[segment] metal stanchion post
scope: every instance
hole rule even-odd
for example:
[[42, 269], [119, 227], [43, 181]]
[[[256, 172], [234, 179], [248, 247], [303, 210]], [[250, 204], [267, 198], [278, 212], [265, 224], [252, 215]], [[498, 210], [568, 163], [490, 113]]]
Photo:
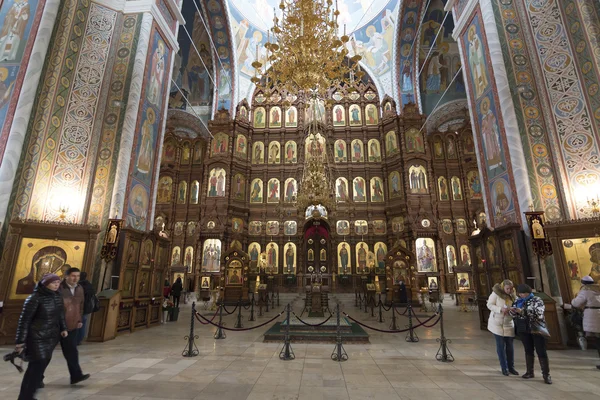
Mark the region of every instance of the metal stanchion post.
[[453, 362], [454, 358], [449, 349], [448, 345], [452, 340], [446, 339], [444, 331], [443, 312], [443, 308], [440, 303], [438, 308], [440, 316], [440, 338], [436, 340], [440, 343], [440, 347], [436, 355], [436, 359], [441, 362]]
[[355, 289], [355, 307], [358, 307], [358, 293]]
[[280, 304], [280, 296], [279, 289], [277, 289], [277, 305], [279, 308]]
[[269, 297], [267, 292], [266, 295], [266, 302], [265, 300], [266, 306], [266, 311], [268, 314], [269, 310], [269, 300], [270, 302]]
[[220, 303], [219, 318], [218, 327], [216, 332], [214, 336], [214, 339], [223, 339], [227, 338], [225, 333], [221, 327], [223, 326], [223, 310], [224, 306], [223, 301], [222, 299]]
[[374, 310], [375, 306], [375, 302], [374, 298], [372, 298], [370, 299], [371, 307], [371, 317], [375, 317]]
[[278, 357], [282, 360], [291, 360], [295, 359], [295, 355], [291, 347], [289, 331], [290, 327], [290, 320], [291, 306], [289, 303], [286, 307], [286, 313], [284, 341], [284, 345]]
[[413, 328], [413, 323], [412, 319], [413, 313], [412, 304], [410, 300], [408, 302], [407, 308], [409, 324], [407, 326], [409, 330], [405, 339], [408, 342], [417, 342], [420, 340], [419, 339]]
[[195, 343], [195, 339], [198, 339], [198, 336], [194, 334], [195, 320], [196, 309], [195, 307], [196, 303], [194, 301], [192, 304], [191, 322], [190, 325], [190, 331], [188, 336], [183, 339], [188, 341], [187, 347], [182, 351], [182, 356], [187, 357], [194, 357], [199, 355], [199, 351]]
[[243, 328], [242, 319], [242, 305], [241, 298], [238, 302], [238, 312], [236, 324], [234, 326], [235, 329]]
[[249, 321], [255, 321], [256, 319], [254, 313], [254, 304], [255, 300], [254, 293], [252, 293], [252, 296], [250, 310], [250, 316]]
[[383, 304], [381, 300], [381, 294], [379, 294], [379, 302], [378, 306], [379, 310], [379, 323], [383, 323], [384, 321], [383, 315], [382, 312], [382, 306]]
[[398, 330], [396, 323], [396, 314], [395, 305], [393, 301], [391, 305], [392, 313], [392, 321], [390, 326], [390, 330]]
[[340, 308], [339, 301], [336, 306], [336, 344], [334, 349], [331, 355], [332, 360], [340, 362], [348, 360], [348, 355], [345, 350], [342, 343], [341, 329]]

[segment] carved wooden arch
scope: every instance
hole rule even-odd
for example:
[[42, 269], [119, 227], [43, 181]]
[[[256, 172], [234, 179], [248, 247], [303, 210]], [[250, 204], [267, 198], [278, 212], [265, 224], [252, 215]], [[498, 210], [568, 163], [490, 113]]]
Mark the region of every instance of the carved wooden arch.
[[[220, 281], [220, 285], [223, 291], [224, 301], [227, 303], [235, 303], [240, 300], [244, 301], [248, 301], [248, 292], [249, 282], [248, 278], [249, 270], [249, 262], [250, 258], [248, 254], [240, 248], [236, 246], [230, 248], [222, 254], [220, 264], [220, 270], [221, 274]], [[235, 275], [239, 278], [239, 283], [234, 282], [230, 282], [230, 278]]]
[[[404, 246], [398, 241], [388, 252], [385, 257], [386, 287], [388, 302], [395, 301], [399, 301], [400, 287], [399, 281], [402, 280], [406, 287], [408, 299], [414, 302], [418, 302], [418, 283], [416, 279], [415, 254]], [[394, 280], [394, 271], [395, 267], [398, 271]], [[400, 279], [398, 279], [398, 272], [401, 274]]]

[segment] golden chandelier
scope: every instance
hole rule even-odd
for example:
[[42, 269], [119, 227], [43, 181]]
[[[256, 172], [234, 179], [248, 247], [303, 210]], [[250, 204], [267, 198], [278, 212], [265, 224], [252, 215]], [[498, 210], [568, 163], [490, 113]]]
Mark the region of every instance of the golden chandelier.
[[345, 45], [349, 40], [344, 28], [343, 35], [339, 36], [338, 17], [340, 13], [336, 3], [334, 8], [333, 0], [281, 0], [279, 7], [281, 11], [281, 18], [275, 15], [274, 24], [268, 35], [268, 40], [264, 45], [266, 52], [265, 65], [259, 60], [254, 61], [252, 65], [255, 69], [255, 74], [251, 81], [267, 90], [274, 83], [289, 93], [308, 92], [323, 94], [330, 88], [348, 80], [353, 81], [355, 77], [360, 80], [365, 74], [358, 65], [361, 55], [355, 55], [349, 59], [345, 59], [349, 52]]

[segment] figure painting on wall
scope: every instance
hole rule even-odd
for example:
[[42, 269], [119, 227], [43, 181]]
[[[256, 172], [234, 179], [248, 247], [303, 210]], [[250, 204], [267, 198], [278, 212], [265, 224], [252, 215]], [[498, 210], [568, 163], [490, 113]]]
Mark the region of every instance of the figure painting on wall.
[[265, 128], [266, 124], [265, 117], [265, 111], [264, 107], [259, 107], [255, 109], [254, 114], [254, 128]]
[[257, 236], [261, 234], [262, 230], [262, 222], [260, 221], [251, 221], [249, 224], [249, 233], [250, 235]]
[[385, 256], [387, 253], [387, 247], [385, 243], [379, 242], [375, 244], [376, 256], [376, 266], [378, 270], [377, 273], [382, 273], [385, 269]]
[[156, 116], [154, 111], [151, 107], [146, 110], [146, 116], [141, 129], [141, 138], [137, 157], [136, 166], [137, 172], [144, 175], [149, 174], [153, 166], [153, 157], [154, 149], [153, 151], [154, 135], [154, 123], [156, 120]]
[[363, 146], [363, 142], [358, 139], [354, 139], [351, 144], [352, 154], [352, 162], [364, 162]]
[[343, 242], [338, 245], [338, 274], [343, 275], [351, 274], [351, 263], [349, 255], [349, 249], [350, 247], [348, 243]]
[[393, 233], [398, 233], [403, 232], [404, 228], [404, 217], [400, 216], [398, 217], [396, 217], [392, 218], [392, 229]]
[[470, 286], [469, 275], [468, 273], [458, 273], [457, 275], [458, 289], [461, 290], [470, 290]]
[[383, 202], [384, 200], [383, 182], [381, 178], [377, 177], [373, 177], [372, 179], [371, 177], [371, 201], [374, 202]]
[[348, 186], [347, 179], [342, 177], [341, 177], [336, 180], [336, 200], [339, 202], [345, 202], [349, 200], [348, 193]]
[[468, 192], [469, 198], [476, 199], [481, 199], [482, 197], [481, 189], [482, 189], [479, 176], [479, 172], [475, 170], [467, 172]]
[[356, 247], [357, 269], [357, 274], [365, 274], [369, 272], [367, 265], [367, 256], [369, 249], [367, 244], [363, 242], [359, 242]]
[[391, 131], [386, 134], [386, 149], [387, 155], [388, 157], [393, 155], [399, 152], [399, 150], [397, 138], [395, 131]]
[[246, 183], [245, 178], [242, 174], [238, 173], [234, 176], [232, 188], [234, 198], [238, 200], [244, 200], [245, 198], [245, 185]]
[[296, 235], [297, 231], [297, 222], [295, 221], [285, 221], [284, 224], [284, 234], [288, 236], [291, 236]]
[[280, 162], [280, 143], [278, 142], [272, 142], [269, 144], [268, 163], [271, 164], [279, 164]]
[[377, 125], [379, 121], [378, 118], [378, 111], [375, 105], [371, 104], [368, 104], [365, 109], [366, 117], [366, 125]]
[[175, 145], [172, 141], [173, 140], [166, 140], [163, 147], [163, 150], [161, 162], [162, 164], [171, 163], [175, 161], [176, 146]]
[[250, 203], [262, 203], [263, 201], [263, 196], [262, 192], [263, 188], [263, 183], [261, 179], [256, 178], [252, 181], [251, 186], [250, 199]]
[[312, 158], [316, 158], [321, 159], [326, 153], [325, 146], [326, 142], [324, 136], [319, 133], [315, 134], [317, 135], [312, 134], [308, 135], [305, 140], [305, 147], [306, 151], [305, 156], [306, 159]]
[[512, 195], [511, 197], [508, 187], [509, 189], [508, 183], [503, 179], [498, 179], [493, 185], [493, 194], [492, 192], [493, 201], [496, 211], [505, 212], [510, 208]]
[[356, 177], [353, 181], [353, 201], [356, 202], [366, 202], [366, 194], [365, 192], [366, 186], [364, 178], [360, 177]]
[[490, 97], [485, 97], [481, 102], [481, 130], [486, 158], [487, 169], [491, 172], [499, 168], [501, 169], [490, 176], [492, 178], [505, 170], [503, 163], [503, 154], [500, 141], [500, 132], [496, 117], [493, 112], [490, 103]]
[[425, 153], [423, 138], [421, 133], [418, 129], [414, 128], [410, 128], [405, 134], [407, 151], [409, 153], [415, 153], [413, 152], [421, 153]]
[[325, 261], [327, 260], [327, 253], [325, 249], [323, 247], [320, 251], [320, 253], [319, 260], [324, 262]]
[[158, 187], [157, 196], [157, 204], [169, 204], [172, 200], [172, 178], [168, 176], [164, 176], [160, 178]]
[[473, 138], [471, 137], [472, 133], [471, 132], [467, 132], [467, 134], [464, 139], [464, 146], [463, 146], [465, 155], [466, 154], [474, 154], [475, 151]]
[[282, 126], [281, 117], [281, 108], [276, 106], [277, 107], [272, 107], [270, 110], [269, 123], [269, 127], [274, 128], [279, 128]]
[[269, 243], [267, 246], [267, 273], [274, 274], [278, 274], [278, 245], [275, 243]]
[[[412, 72], [410, 59], [409, 61], [408, 59], [404, 61], [401, 73], [402, 73], [402, 84], [401, 88], [402, 92], [407, 93], [412, 93], [413, 91]], [[390, 111], [391, 109], [391, 104], [387, 102], [386, 105], [390, 104]]]
[[288, 163], [296, 163], [297, 161], [297, 155], [296, 142], [294, 141], [287, 141], [285, 145], [285, 162]]
[[380, 162], [381, 160], [381, 155], [380, 144], [378, 140], [376, 139], [370, 139], [368, 142], [368, 158], [369, 162]]
[[295, 274], [296, 270], [296, 247], [294, 243], [289, 242], [284, 245], [284, 274]]
[[435, 254], [435, 244], [432, 238], [418, 238], [416, 241], [416, 247], [418, 272], [433, 272], [437, 271], [437, 266]]
[[279, 233], [279, 222], [277, 221], [267, 221], [266, 228], [266, 234], [272, 236], [278, 235]]
[[185, 165], [189, 164], [191, 156], [191, 151], [190, 144], [186, 142], [182, 147], [181, 160], [181, 165]]
[[268, 190], [267, 203], [278, 203], [280, 199], [280, 193], [279, 180], [275, 178], [273, 178], [268, 181]]
[[235, 154], [240, 158], [245, 159], [247, 154], [247, 140], [245, 136], [240, 134], [238, 135], [237, 136], [236, 141]]
[[341, 105], [335, 105], [332, 112], [333, 114], [333, 125], [336, 126], [345, 126], [346, 122], [345, 110], [343, 106]]
[[187, 184], [185, 181], [181, 181], [178, 186], [178, 191], [177, 204], [184, 204], [186, 203], [187, 193]]
[[355, 104], [354, 104], [349, 107], [350, 120], [350, 126], [358, 126], [362, 125], [361, 116], [361, 111], [359, 106]]
[[346, 143], [345, 141], [340, 139], [336, 141], [334, 145], [335, 151], [335, 162], [347, 162]]
[[427, 182], [426, 171], [423, 165], [414, 165], [409, 168], [410, 185], [411, 193], [427, 193]]
[[192, 182], [190, 190], [190, 204], [198, 204], [199, 196], [199, 182], [195, 180], [195, 181]]
[[326, 117], [325, 102], [321, 99], [311, 99], [306, 103], [305, 116], [305, 124], [308, 124], [315, 120], [320, 122], [324, 124], [326, 123]]
[[286, 117], [285, 126], [288, 127], [297, 127], [297, 122], [298, 124], [297, 117], [298, 115], [296, 107], [292, 106], [286, 109]]
[[452, 137], [448, 137], [447, 140], [447, 147], [446, 149], [448, 158], [451, 159], [456, 159], [457, 155], [456, 152], [456, 147], [454, 139]]
[[225, 197], [225, 185], [226, 173], [223, 168], [213, 168], [210, 172], [209, 176], [208, 193], [208, 197]]
[[355, 228], [355, 234], [358, 235], [367, 235], [368, 233], [368, 224], [366, 220], [358, 220], [354, 222]]
[[446, 251], [448, 267], [448, 272], [450, 273], [454, 273], [454, 269], [457, 265], [457, 261], [456, 254], [454, 246], [450, 245], [449, 245], [447, 246], [446, 247]]
[[158, 106], [161, 99], [161, 94], [163, 90], [162, 84], [166, 68], [165, 63], [165, 43], [160, 39], [158, 39], [158, 43], [151, 60], [150, 71], [150, 82], [148, 88], [146, 97], [149, 102]]
[[453, 176], [451, 179], [453, 198], [453, 200], [457, 201], [463, 199], [462, 194], [462, 192], [460, 184], [460, 180], [457, 176]]
[[180, 259], [181, 255], [180, 253], [181, 251], [179, 246], [175, 246], [172, 251], [171, 262], [171, 266], [176, 265], [180, 263]]
[[232, 231], [235, 233], [242, 233], [243, 231], [243, 220], [239, 218], [232, 218]]
[[473, 86], [475, 90], [475, 99], [480, 97], [488, 86], [489, 78], [488, 80], [487, 71], [488, 71], [484, 54], [482, 42], [479, 35], [478, 31], [479, 20], [474, 19], [473, 25], [469, 27], [467, 35], [468, 43], [468, 58]]
[[471, 260], [469, 247], [466, 245], [461, 245], [460, 249], [461, 253], [461, 265], [464, 266], [470, 266], [471, 264]]
[[467, 227], [466, 220], [464, 219], [458, 219], [456, 220], [457, 228], [457, 232], [460, 234], [466, 234], [467, 232]]
[[295, 201], [297, 193], [297, 189], [296, 180], [293, 178], [288, 178], [285, 182], [285, 191], [284, 202], [289, 203], [291, 203]]
[[193, 269], [193, 246], [189, 246], [186, 248], [184, 260], [184, 266], [188, 268], [187, 269], [188, 273], [192, 273]]
[[259, 243], [254, 242], [249, 245], [249, 251], [250, 261], [258, 261], [258, 258], [261, 251], [261, 247]]
[[216, 133], [213, 138], [211, 144], [211, 157], [219, 154], [223, 154], [227, 153], [229, 138], [225, 133]]
[[189, 221], [187, 227], [187, 235], [191, 237], [192, 237], [195, 235], [197, 227], [197, 222], [193, 221]]
[[[233, 285], [237, 285], [241, 284], [241, 280], [242, 270], [241, 268], [232, 268], [231, 265], [228, 269], [228, 276], [227, 274], [228, 280], [228, 284]], [[230, 264], [234, 264], [235, 261], [238, 261], [236, 260], [235, 260]]]
[[444, 157], [444, 153], [442, 144], [441, 139], [437, 138], [436, 138], [433, 145], [434, 151], [434, 157], [438, 159], [443, 159]]
[[193, 156], [192, 160], [193, 164], [202, 164], [203, 161], [204, 149], [202, 142], [199, 141], [195, 143], [194, 147]]
[[[14, 62], [19, 58], [19, 54], [23, 49], [27, 41], [26, 32], [29, 21], [32, 17], [31, 9], [29, 0], [13, 0], [12, 5], [8, 2], [4, 2], [3, 7], [11, 7], [6, 11], [2, 26], [0, 33], [0, 62]], [[35, 15], [35, 4], [33, 4]]]
[[449, 200], [448, 187], [446, 178], [442, 176], [441, 175], [438, 179], [438, 185], [440, 200], [445, 201]]
[[511, 239], [507, 239], [502, 241], [503, 252], [508, 266], [515, 266], [516, 260], [514, 250], [513, 243]]
[[202, 272], [219, 272], [220, 268], [221, 250], [221, 241], [218, 239], [207, 239], [204, 243], [203, 251]]
[[390, 173], [389, 178], [389, 194], [390, 198], [394, 198], [399, 197], [402, 195], [400, 184], [400, 175], [398, 171], [394, 171]]
[[339, 220], [341, 221], [337, 221], [336, 227], [336, 231], [338, 235], [340, 235], [345, 236], [350, 234], [350, 226], [349, 221], [345, 220]]
[[255, 142], [253, 146], [252, 161], [253, 164], [263, 164], [264, 162], [264, 146], [263, 142]]

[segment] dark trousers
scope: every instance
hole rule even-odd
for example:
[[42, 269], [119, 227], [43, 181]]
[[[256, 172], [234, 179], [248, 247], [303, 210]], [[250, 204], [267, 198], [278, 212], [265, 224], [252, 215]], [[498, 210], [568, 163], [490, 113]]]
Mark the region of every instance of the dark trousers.
[[29, 362], [27, 369], [24, 375], [18, 400], [30, 400], [34, 399], [35, 394], [37, 390], [42, 382], [44, 373], [51, 359], [46, 359], [44, 360], [34, 360]]
[[85, 337], [85, 333], [87, 325], [87, 324], [90, 314], [84, 314], [82, 318], [82, 327], [78, 329], [77, 330], [77, 345], [81, 345]]
[[71, 379], [72, 380], [80, 378], [83, 374], [79, 364], [79, 361], [77, 345], [77, 334], [78, 330], [76, 329], [68, 332], [68, 336], [65, 338], [61, 338], [61, 346], [63, 354], [67, 363]]
[[514, 368], [514, 348], [513, 343], [514, 337], [509, 337], [501, 336], [494, 334], [496, 341], [496, 348], [501, 367], [504, 372], [510, 368]]
[[548, 358], [546, 350], [546, 338], [542, 336], [528, 333], [522, 333], [519, 335], [524, 347], [525, 354], [530, 356], [534, 356], [534, 349], [538, 357], [543, 359]]
[[173, 296], [173, 299], [174, 307], [179, 307], [180, 301], [180, 296]]

